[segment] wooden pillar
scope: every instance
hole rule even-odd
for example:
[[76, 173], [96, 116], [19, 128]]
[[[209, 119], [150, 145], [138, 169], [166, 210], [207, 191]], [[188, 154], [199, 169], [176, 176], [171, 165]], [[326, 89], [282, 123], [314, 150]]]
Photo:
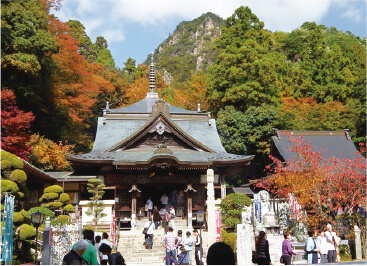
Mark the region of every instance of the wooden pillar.
[[135, 214], [136, 216], [136, 199], [137, 201], [136, 197], [136, 193], [137, 195], [136, 191], [133, 191], [132, 194], [132, 214]]
[[226, 196], [226, 190], [225, 177], [223, 173], [221, 173], [220, 176], [221, 193], [221, 199], [224, 199]]
[[188, 229], [192, 229], [192, 191], [195, 192], [197, 191], [193, 189], [191, 184], [187, 184], [187, 189], [184, 191], [187, 192], [187, 221]]

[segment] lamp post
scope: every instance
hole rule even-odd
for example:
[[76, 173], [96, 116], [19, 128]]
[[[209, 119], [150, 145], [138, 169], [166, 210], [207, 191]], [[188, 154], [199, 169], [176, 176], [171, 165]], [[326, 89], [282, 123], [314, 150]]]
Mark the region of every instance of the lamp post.
[[201, 263], [203, 254], [202, 245], [202, 229], [205, 223], [205, 216], [206, 212], [203, 211], [199, 209], [199, 210], [192, 214], [196, 215], [196, 227], [200, 229], [200, 236], [199, 234], [200, 240], [200, 261]]
[[31, 214], [31, 221], [32, 225], [36, 228], [36, 240], [35, 257], [35, 264], [37, 264], [37, 247], [38, 227], [42, 224], [44, 216], [43, 214], [37, 211], [37, 212]]

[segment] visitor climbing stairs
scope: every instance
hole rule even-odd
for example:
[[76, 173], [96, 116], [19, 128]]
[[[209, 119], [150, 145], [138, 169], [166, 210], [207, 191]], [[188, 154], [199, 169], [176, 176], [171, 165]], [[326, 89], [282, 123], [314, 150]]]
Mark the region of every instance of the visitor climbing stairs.
[[[136, 229], [132, 230], [121, 230], [120, 232], [118, 244], [117, 249], [123, 256], [127, 265], [136, 264], [147, 264], [151, 265], [154, 264], [159, 265], [157, 264], [163, 265], [165, 256], [165, 249], [162, 245], [162, 240], [164, 236], [164, 229], [160, 226], [158, 230], [154, 230], [153, 246], [151, 250], [145, 248], [144, 241], [144, 236], [142, 233], [145, 224], [148, 220], [143, 218], [143, 219], [137, 221]], [[182, 230], [184, 236], [186, 234], [186, 230], [191, 232], [191, 234], [193, 229], [188, 229], [186, 220], [177, 218], [174, 220], [175, 226], [174, 234], [179, 230]], [[203, 242], [203, 246], [204, 250], [208, 250], [207, 241], [207, 232], [203, 230], [202, 234]], [[193, 265], [195, 265], [194, 253], [192, 256]]]

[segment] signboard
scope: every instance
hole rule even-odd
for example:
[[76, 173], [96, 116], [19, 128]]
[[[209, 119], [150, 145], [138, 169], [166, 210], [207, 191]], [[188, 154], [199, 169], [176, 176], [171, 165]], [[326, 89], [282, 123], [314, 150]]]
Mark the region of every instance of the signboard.
[[[206, 184], [207, 182], [207, 175], [201, 175], [201, 179], [200, 180], [201, 184]], [[214, 175], [214, 184], [218, 184], [219, 182], [219, 175]]]
[[215, 210], [215, 223], [216, 233], [215, 238], [216, 242], [220, 242], [221, 240], [221, 210]]

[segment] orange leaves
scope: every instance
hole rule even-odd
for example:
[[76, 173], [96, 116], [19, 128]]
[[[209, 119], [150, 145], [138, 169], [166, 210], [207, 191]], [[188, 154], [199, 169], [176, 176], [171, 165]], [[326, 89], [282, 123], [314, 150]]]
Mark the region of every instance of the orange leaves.
[[359, 157], [352, 159], [324, 158], [321, 152], [317, 152], [313, 151], [313, 146], [310, 145], [301, 138], [295, 139], [290, 138], [294, 146], [287, 149], [298, 154], [285, 164], [275, 158], [271, 158], [274, 162], [271, 166], [267, 167], [273, 174], [264, 179], [258, 186], [264, 188], [281, 197], [287, 197], [287, 193], [292, 193], [298, 201], [307, 212], [312, 222], [317, 224], [322, 219], [330, 221], [335, 219], [338, 210], [347, 207], [351, 208], [359, 204], [366, 199], [366, 178], [365, 176], [366, 162], [365, 158]]
[[66, 154], [71, 154], [73, 147], [72, 145], [65, 145], [61, 143], [57, 144], [52, 141], [45, 138], [37, 134], [32, 135], [29, 143], [32, 147], [31, 162], [32, 163], [47, 170], [64, 170], [70, 167], [68, 162], [65, 157]]

